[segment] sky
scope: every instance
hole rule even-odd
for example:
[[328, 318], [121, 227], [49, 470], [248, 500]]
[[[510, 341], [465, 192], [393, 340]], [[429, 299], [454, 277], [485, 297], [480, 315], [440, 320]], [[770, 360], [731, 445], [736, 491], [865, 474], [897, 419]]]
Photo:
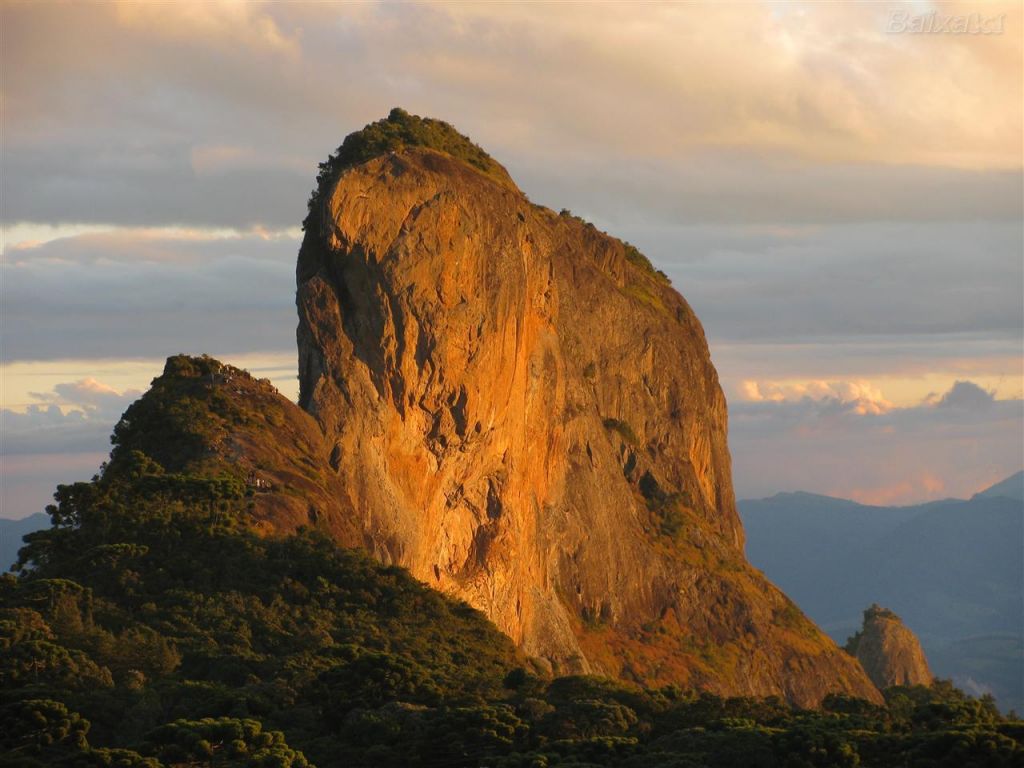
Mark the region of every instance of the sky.
[[573, 212], [635, 244], [668, 275], [701, 317], [729, 404], [734, 481], [740, 499], [802, 489], [881, 505], [968, 496], [1024, 467], [1024, 245], [1022, 241], [1022, 11], [1020, 3], [837, 2], [635, 3], [69, 3], [0, 1], [0, 517], [17, 518], [42, 510], [56, 483], [89, 478], [105, 457], [112, 425], [173, 354], [206, 352], [272, 379], [284, 394], [296, 396], [294, 268], [306, 202], [320, 162], [352, 131], [398, 107], [451, 122], [504, 164], [532, 201]]

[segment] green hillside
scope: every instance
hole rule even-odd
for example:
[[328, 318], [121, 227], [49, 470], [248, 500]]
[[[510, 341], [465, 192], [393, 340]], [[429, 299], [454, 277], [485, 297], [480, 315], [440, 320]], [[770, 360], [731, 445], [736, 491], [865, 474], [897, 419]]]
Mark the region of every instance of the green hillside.
[[[534, 675], [509, 641], [476, 611], [425, 587], [399, 568], [381, 566], [358, 551], [340, 548], [312, 530], [281, 537], [257, 536], [250, 517], [260, 491], [244, 483], [204, 442], [228, 428], [224, 402], [196, 396], [210, 359], [177, 359], [115, 435], [114, 458], [95, 481], [59, 487], [49, 511], [52, 527], [28, 535], [19, 573], [0, 578], [0, 766], [395, 766], [792, 766], [1018, 766], [1024, 757], [1024, 724], [1002, 719], [988, 700], [971, 700], [948, 685], [887, 691], [887, 708], [841, 697], [829, 697], [822, 712], [795, 711], [777, 700], [724, 699], [674, 688], [645, 690], [596, 677], [545, 679]], [[143, 440], [143, 413], [164, 431]]]

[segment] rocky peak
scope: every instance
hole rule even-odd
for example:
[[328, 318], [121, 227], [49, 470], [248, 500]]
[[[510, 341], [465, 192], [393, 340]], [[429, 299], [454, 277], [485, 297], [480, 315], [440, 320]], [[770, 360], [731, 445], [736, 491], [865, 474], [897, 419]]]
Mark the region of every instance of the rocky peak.
[[811, 705], [833, 690], [878, 700], [878, 693], [857, 666], [744, 560], [742, 528], [735, 507], [728, 450], [726, 405], [699, 321], [683, 298], [636, 249], [572, 215], [532, 205], [491, 158], [445, 123], [395, 112], [350, 137], [320, 171], [297, 267], [301, 404], [320, 424], [345, 509], [355, 510], [365, 545], [383, 561], [401, 564], [423, 581], [479, 607], [541, 665], [562, 672], [597, 672], [654, 683], [671, 682], [732, 694], [781, 695]]
[[360, 546], [364, 540], [352, 510], [344, 506], [345, 494], [327, 461], [328, 451], [320, 428], [312, 418], [279, 393], [269, 380], [255, 378], [245, 371], [205, 355], [198, 357], [178, 355], [168, 358], [162, 375], [154, 379], [149, 390], [128, 408], [114, 429], [112, 454], [103, 477], [139, 473], [227, 479], [248, 490], [252, 527], [266, 534], [290, 533], [301, 527], [319, 528], [345, 546]]
[[388, 116], [348, 135], [338, 149], [319, 165], [317, 184], [308, 203], [309, 214], [303, 226], [317, 230], [322, 224], [321, 216], [325, 193], [345, 170], [381, 156], [414, 148], [428, 149], [440, 152], [487, 176], [500, 185], [519, 191], [506, 170], [481, 148], [444, 121], [412, 115], [399, 107], [392, 109]]
[[929, 685], [933, 678], [918, 638], [893, 611], [874, 604], [865, 611], [862, 629], [848, 639], [845, 649], [859, 661], [874, 684], [881, 689], [897, 685]]

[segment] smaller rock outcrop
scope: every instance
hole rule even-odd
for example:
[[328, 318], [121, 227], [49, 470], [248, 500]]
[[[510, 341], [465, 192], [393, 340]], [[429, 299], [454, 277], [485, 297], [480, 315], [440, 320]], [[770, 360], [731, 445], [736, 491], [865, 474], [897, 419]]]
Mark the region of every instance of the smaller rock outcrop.
[[880, 689], [898, 685], [929, 685], [933, 678], [918, 638], [893, 611], [874, 604], [864, 612], [863, 628], [847, 640], [845, 650], [858, 660], [873, 683]]

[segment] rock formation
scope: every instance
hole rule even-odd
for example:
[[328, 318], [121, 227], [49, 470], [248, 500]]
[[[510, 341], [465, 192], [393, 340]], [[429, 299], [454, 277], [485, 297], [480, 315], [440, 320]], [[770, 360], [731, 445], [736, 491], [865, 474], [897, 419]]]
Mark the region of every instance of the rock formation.
[[874, 604], [865, 611], [862, 629], [847, 641], [846, 650], [859, 661], [873, 683], [881, 689], [897, 685], [930, 685], [933, 678], [919, 640], [894, 612]]
[[[416, 577], [481, 609], [541, 665], [559, 672], [596, 672], [654, 683], [673, 682], [728, 694], [781, 695], [798, 704], [814, 704], [831, 690], [880, 699], [860, 668], [745, 560], [731, 482], [726, 405], [700, 324], [688, 304], [637, 250], [573, 216], [531, 204], [500, 165], [445, 124], [396, 112], [351, 138], [321, 171], [297, 265], [301, 404], [318, 422], [325, 436], [336, 507], [353, 513], [360, 543], [382, 560], [408, 567]], [[347, 526], [335, 535], [348, 544], [353, 534]]]

